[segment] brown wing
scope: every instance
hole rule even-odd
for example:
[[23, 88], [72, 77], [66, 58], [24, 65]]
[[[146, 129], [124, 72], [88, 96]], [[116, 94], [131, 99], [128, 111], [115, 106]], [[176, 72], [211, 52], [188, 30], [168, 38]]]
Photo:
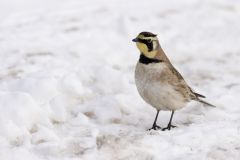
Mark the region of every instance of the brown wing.
[[194, 92], [187, 84], [184, 79], [178, 71], [170, 64], [169, 71], [172, 73], [173, 81], [169, 81], [169, 83], [171, 83], [174, 87], [175, 85], [175, 90], [179, 91], [186, 99], [187, 100], [194, 100], [199, 102], [205, 105], [212, 107], [217, 107], [207, 102], [200, 99], [200, 98], [204, 98], [206, 97], [202, 95]]
[[[168, 69], [167, 69], [165, 74], [164, 72], [161, 76], [161, 80], [162, 78], [168, 81], [168, 83], [169, 83], [175, 87], [175, 90], [179, 91], [187, 101], [192, 100], [194, 100], [209, 106], [215, 107], [215, 106], [211, 104], [200, 99], [200, 98], [204, 98], [206, 97], [202, 95], [193, 91], [188, 85], [185, 81], [181, 74], [176, 70], [170, 62], [166, 55], [162, 49], [160, 45], [159, 46], [159, 50], [155, 58], [162, 60], [168, 65]], [[163, 75], [167, 77], [168, 78], [163, 78]]]
[[[200, 94], [196, 94], [188, 85], [180, 73], [170, 64], [167, 65], [169, 65], [168, 70], [168, 71], [171, 76], [170, 76], [171, 78], [172, 79], [167, 82], [174, 86], [176, 91], [180, 92], [187, 100], [193, 100], [198, 99], [198, 96], [196, 95], [201, 95]], [[199, 96], [201, 97], [203, 95]]]

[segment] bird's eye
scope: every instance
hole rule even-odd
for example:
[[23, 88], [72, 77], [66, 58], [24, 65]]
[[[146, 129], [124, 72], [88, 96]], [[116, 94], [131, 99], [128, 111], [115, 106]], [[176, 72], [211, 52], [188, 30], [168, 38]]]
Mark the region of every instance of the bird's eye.
[[148, 43], [152, 43], [152, 40], [150, 39], [147, 40]]

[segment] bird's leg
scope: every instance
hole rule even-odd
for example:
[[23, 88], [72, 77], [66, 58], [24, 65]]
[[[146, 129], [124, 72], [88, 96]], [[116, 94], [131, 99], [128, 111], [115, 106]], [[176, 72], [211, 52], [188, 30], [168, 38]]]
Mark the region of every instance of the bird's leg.
[[170, 120], [167, 127], [162, 129], [162, 131], [165, 131], [166, 129], [171, 130], [169, 129], [173, 128], [177, 127], [171, 124], [172, 123], [172, 119], [174, 114], [174, 112], [173, 110], [170, 118]]
[[152, 128], [148, 129], [150, 130], [153, 129], [154, 130], [161, 129], [161, 127], [156, 124], [158, 116], [160, 110], [157, 110], [157, 113], [153, 124]]

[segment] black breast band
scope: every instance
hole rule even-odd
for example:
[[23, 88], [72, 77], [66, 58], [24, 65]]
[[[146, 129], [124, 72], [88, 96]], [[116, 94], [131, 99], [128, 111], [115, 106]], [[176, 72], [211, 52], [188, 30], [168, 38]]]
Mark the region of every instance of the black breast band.
[[144, 54], [141, 54], [140, 57], [139, 62], [144, 64], [155, 63], [159, 63], [164, 61], [162, 60], [151, 58], [146, 57]]

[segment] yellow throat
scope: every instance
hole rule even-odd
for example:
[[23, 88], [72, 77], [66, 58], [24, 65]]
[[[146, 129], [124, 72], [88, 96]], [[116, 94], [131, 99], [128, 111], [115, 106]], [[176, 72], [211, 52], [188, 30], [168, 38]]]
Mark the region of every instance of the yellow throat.
[[145, 55], [146, 57], [150, 58], [154, 58], [157, 54], [157, 50], [154, 50], [149, 52], [148, 48], [146, 44], [137, 42], [136, 44], [138, 49], [139, 49], [141, 53]]

